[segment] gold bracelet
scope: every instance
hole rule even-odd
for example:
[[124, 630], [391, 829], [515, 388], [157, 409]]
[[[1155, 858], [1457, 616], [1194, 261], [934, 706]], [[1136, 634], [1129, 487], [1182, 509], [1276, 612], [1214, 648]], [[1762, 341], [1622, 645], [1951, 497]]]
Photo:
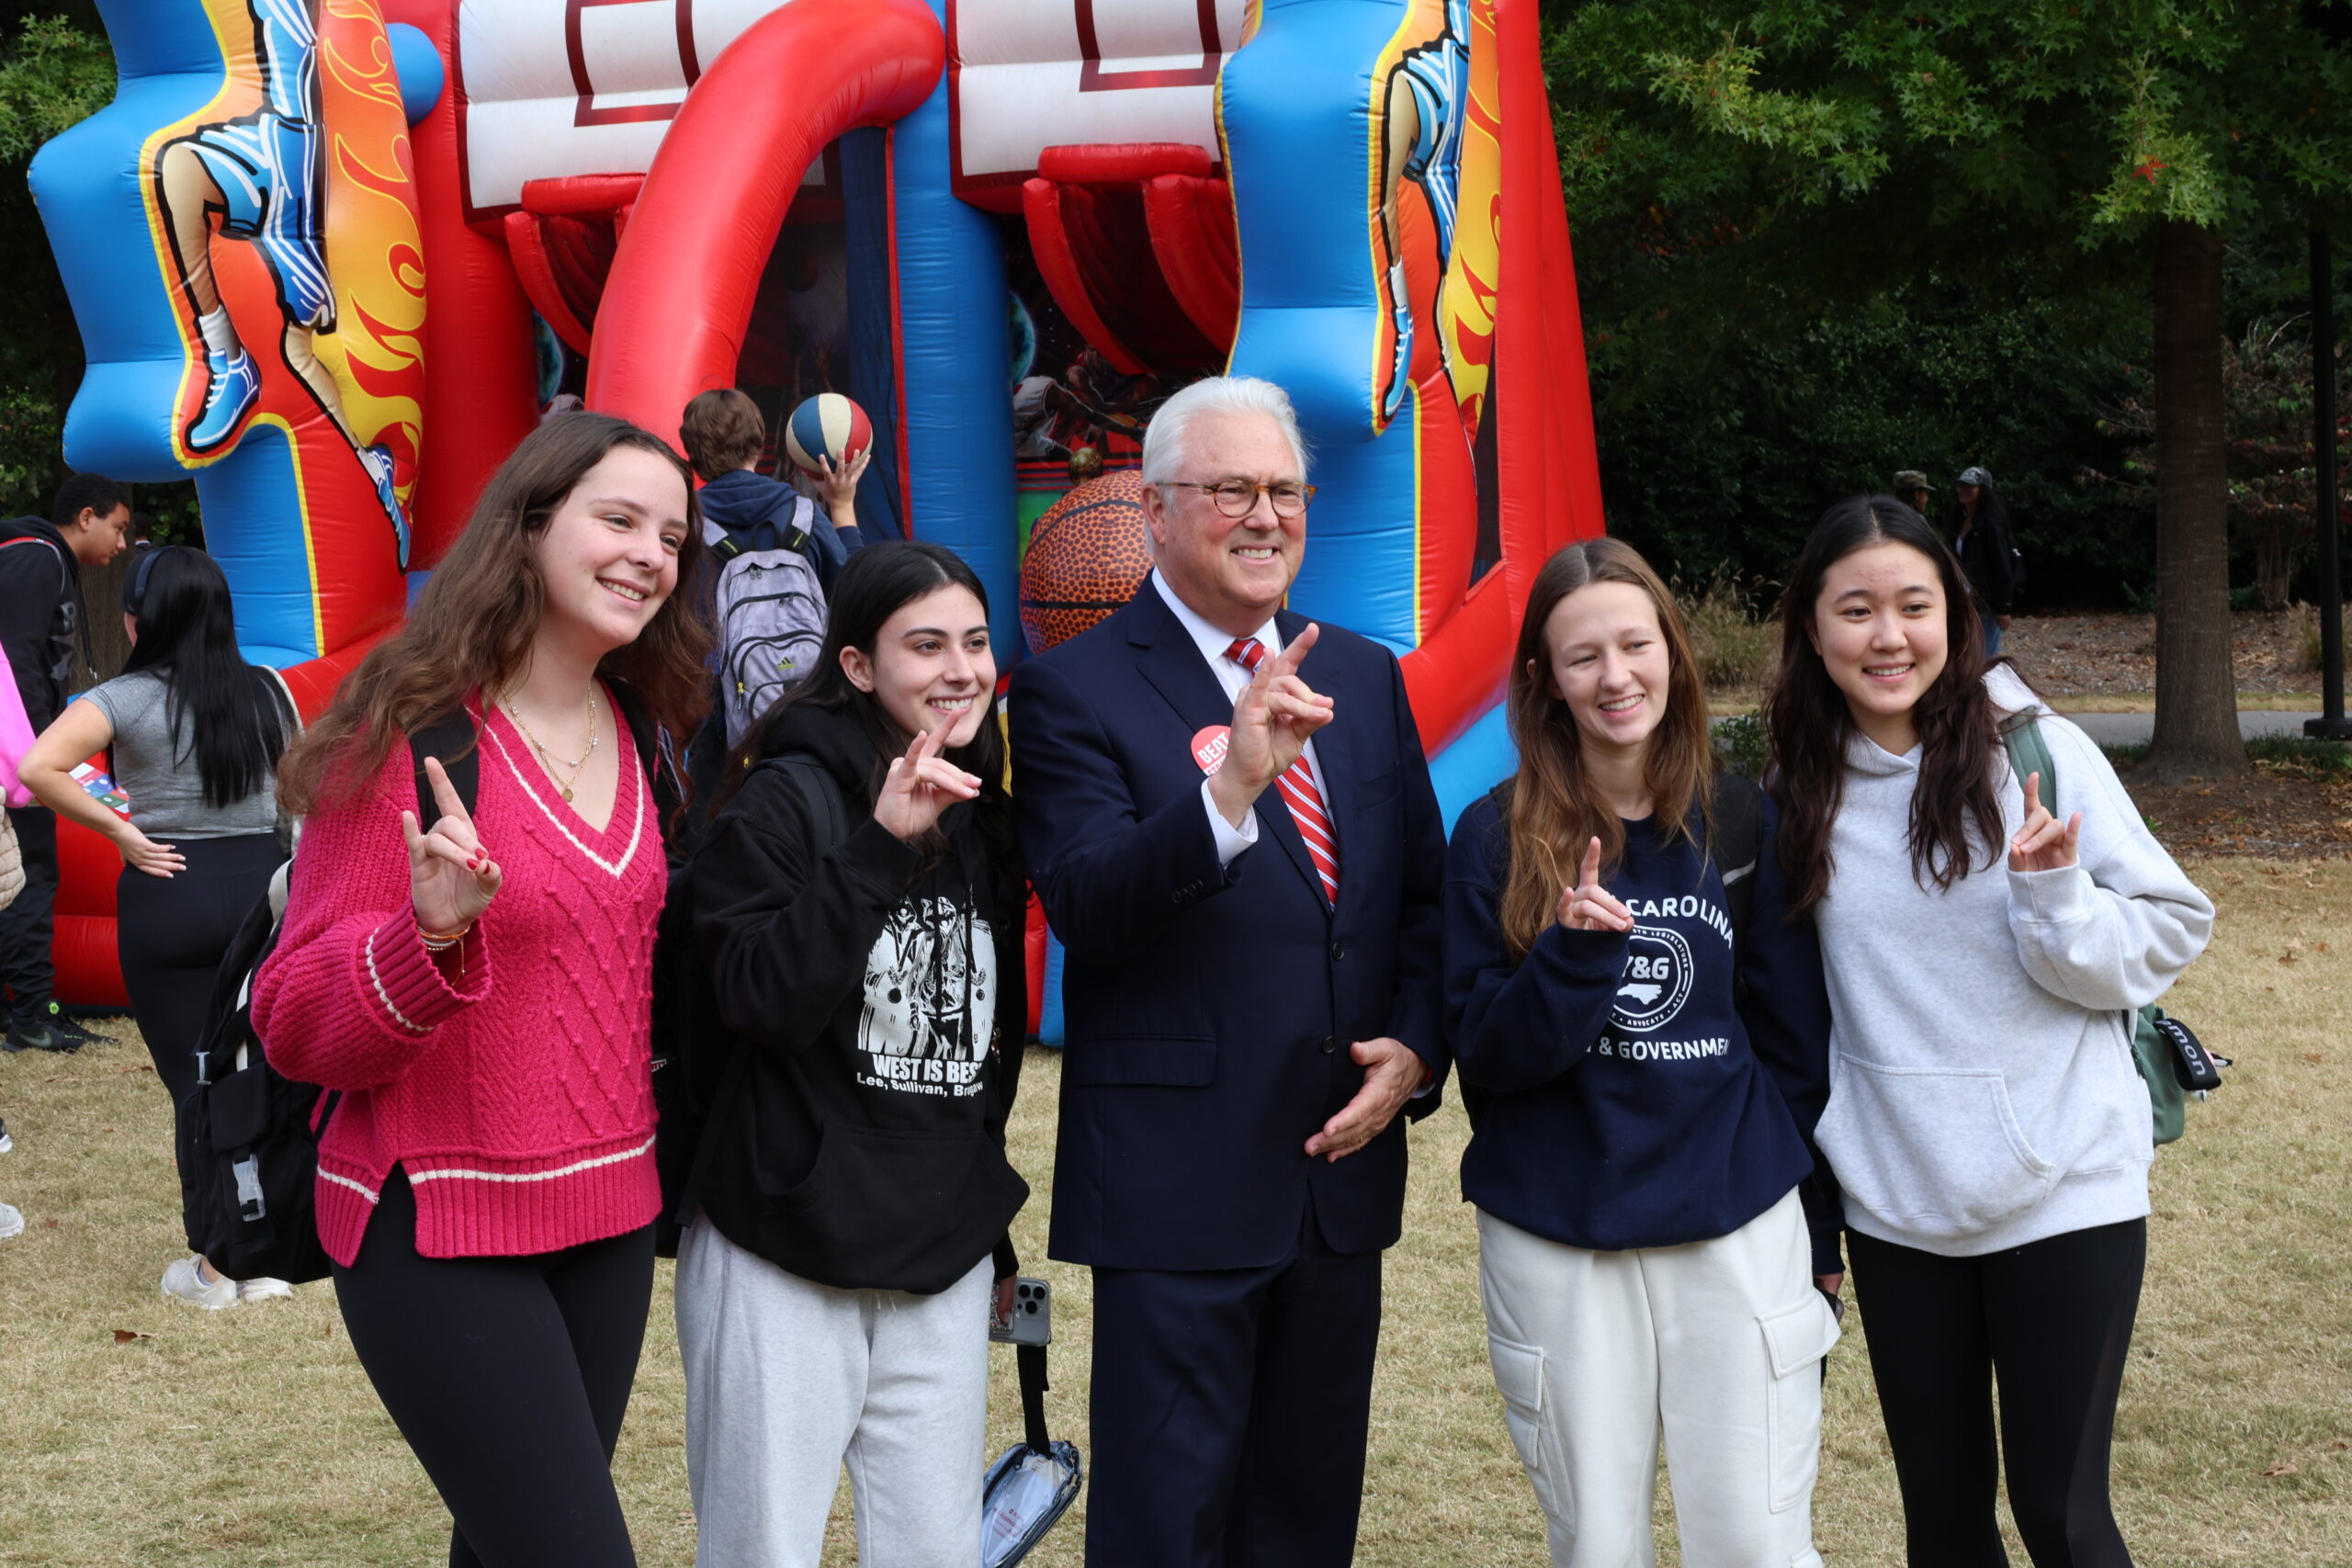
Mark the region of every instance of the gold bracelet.
[[436, 932], [426, 930], [420, 921], [417, 925], [418, 933], [428, 953], [445, 951], [460, 943], [472, 928], [471, 921], [449, 932]]

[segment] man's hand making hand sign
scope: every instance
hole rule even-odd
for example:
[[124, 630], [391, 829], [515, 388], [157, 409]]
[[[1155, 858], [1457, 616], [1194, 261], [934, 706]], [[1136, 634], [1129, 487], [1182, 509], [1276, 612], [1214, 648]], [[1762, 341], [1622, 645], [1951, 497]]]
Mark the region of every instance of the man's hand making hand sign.
[[1211, 797], [1224, 819], [1238, 829], [1258, 798], [1301, 754], [1309, 738], [1333, 719], [1332, 699], [1316, 693], [1295, 673], [1320, 634], [1312, 622], [1275, 657], [1261, 660], [1250, 682], [1235, 701], [1226, 759], [1208, 783]]

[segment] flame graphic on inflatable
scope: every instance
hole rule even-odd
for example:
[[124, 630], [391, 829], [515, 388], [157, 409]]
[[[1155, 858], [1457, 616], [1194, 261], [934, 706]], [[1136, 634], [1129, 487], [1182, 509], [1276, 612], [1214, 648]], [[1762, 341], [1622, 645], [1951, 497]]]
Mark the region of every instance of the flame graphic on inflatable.
[[1446, 363], [1465, 436], [1476, 438], [1491, 375], [1500, 252], [1502, 128], [1493, 0], [1470, 0], [1471, 23], [1469, 91], [1465, 104], [1457, 228], [1440, 295], [1439, 327], [1446, 350]]

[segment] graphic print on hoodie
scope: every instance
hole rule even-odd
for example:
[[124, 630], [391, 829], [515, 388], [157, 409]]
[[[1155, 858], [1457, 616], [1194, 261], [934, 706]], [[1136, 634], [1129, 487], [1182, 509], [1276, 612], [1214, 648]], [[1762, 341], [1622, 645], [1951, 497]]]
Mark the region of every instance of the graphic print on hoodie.
[[944, 897], [917, 896], [894, 906], [868, 954], [863, 988], [864, 1007], [857, 1032], [858, 1081], [862, 1086], [922, 1094], [966, 1096], [979, 1092], [994, 1017], [997, 962], [993, 929], [977, 912]]
[[1626, 936], [1626, 955], [1606, 1029], [1595, 1043], [1596, 1055], [1636, 1062], [1684, 1061], [1726, 1055], [1731, 1044], [1727, 1032], [1689, 1039], [1659, 1038], [1681, 1015], [1691, 999], [1699, 963], [1727, 964], [1732, 947], [1731, 925], [1719, 896], [1720, 878], [1711, 868], [1705, 894], [1623, 899], [1636, 923]]

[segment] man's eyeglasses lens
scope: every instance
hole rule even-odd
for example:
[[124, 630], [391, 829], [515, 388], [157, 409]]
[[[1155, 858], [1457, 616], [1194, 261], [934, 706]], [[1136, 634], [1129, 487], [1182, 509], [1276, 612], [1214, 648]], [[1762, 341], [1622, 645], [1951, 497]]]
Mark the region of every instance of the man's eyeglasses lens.
[[1205, 487], [1220, 512], [1229, 517], [1244, 517], [1254, 508], [1259, 491], [1262, 489], [1268, 495], [1277, 516], [1293, 517], [1303, 513], [1314, 492], [1314, 487], [1296, 483], [1283, 483], [1262, 486], [1239, 480], [1230, 480]]

